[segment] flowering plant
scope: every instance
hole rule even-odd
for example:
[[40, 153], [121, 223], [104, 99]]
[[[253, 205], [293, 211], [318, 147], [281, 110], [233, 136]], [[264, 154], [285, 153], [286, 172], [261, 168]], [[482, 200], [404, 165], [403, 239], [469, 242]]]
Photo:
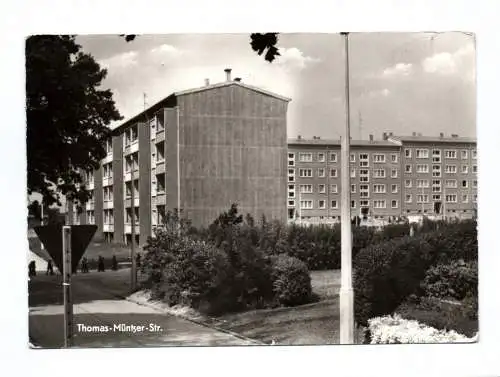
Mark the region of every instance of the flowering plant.
[[372, 318], [368, 322], [368, 327], [371, 337], [371, 344], [390, 344], [413, 343], [469, 343], [478, 341], [478, 334], [471, 338], [465, 336], [454, 331], [439, 330], [425, 325], [413, 320], [407, 320], [397, 315]]

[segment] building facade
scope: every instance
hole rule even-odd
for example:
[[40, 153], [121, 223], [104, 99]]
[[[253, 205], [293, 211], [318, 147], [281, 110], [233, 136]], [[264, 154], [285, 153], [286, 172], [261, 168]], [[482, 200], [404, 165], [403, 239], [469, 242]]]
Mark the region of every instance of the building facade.
[[132, 242], [132, 217], [135, 221], [136, 243], [143, 244], [152, 233], [154, 227], [162, 222], [167, 211], [180, 208], [195, 226], [205, 226], [213, 222], [220, 213], [228, 209], [232, 203], [238, 203], [240, 211], [258, 218], [263, 215], [270, 219], [286, 220], [286, 197], [282, 194], [286, 190], [287, 110], [289, 99], [243, 83], [240, 79], [231, 80], [231, 70], [226, 69], [226, 81], [216, 84], [172, 94], [113, 130], [111, 139], [106, 146], [108, 154], [97, 171], [86, 176], [86, 185], [93, 195], [81, 215], [71, 210], [73, 224], [98, 224], [97, 238], [102, 238], [108, 242], [128, 243]]
[[[381, 140], [375, 140], [371, 134], [368, 141], [351, 140], [350, 160], [351, 194], [351, 216], [358, 216], [366, 220], [372, 219], [386, 222], [402, 217], [425, 216], [470, 218], [476, 215], [477, 205], [477, 163], [476, 140], [469, 138], [462, 138], [455, 135], [446, 138], [442, 133], [439, 137], [427, 137], [415, 134], [407, 137], [400, 137], [384, 133]], [[334, 223], [340, 221], [340, 195], [341, 187], [340, 140], [324, 140], [316, 137], [309, 140], [300, 139], [288, 140], [287, 214], [288, 220], [309, 223]]]

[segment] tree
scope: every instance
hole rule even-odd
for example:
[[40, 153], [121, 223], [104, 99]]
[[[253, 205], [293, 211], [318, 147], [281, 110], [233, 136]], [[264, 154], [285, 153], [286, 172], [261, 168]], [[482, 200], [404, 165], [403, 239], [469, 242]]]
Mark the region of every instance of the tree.
[[[252, 33], [250, 36], [251, 41], [250, 42], [251, 47], [260, 57], [265, 51], [265, 59], [270, 63], [274, 61], [276, 57], [280, 55], [278, 48], [276, 47], [278, 40], [279, 33]], [[134, 41], [137, 35], [133, 35], [121, 34], [120, 36], [125, 38], [126, 42]]]
[[35, 192], [41, 193], [43, 203], [48, 206], [54, 203], [61, 205], [60, 195], [66, 195], [68, 200], [82, 204], [89, 199], [89, 195], [83, 184], [82, 172], [91, 172], [99, 167], [100, 160], [106, 156], [105, 145], [111, 131], [107, 126], [113, 121], [122, 119], [114, 103], [111, 91], [99, 88], [108, 71], [101, 68], [91, 55], [83, 53], [73, 36], [41, 35], [30, 37], [26, 40], [27, 148], [28, 194]]

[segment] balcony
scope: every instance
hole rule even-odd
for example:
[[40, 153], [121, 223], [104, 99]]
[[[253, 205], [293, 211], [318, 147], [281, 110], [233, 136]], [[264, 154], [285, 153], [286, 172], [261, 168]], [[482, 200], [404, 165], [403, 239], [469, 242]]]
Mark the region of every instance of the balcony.
[[156, 134], [155, 143], [157, 143], [161, 142], [165, 140], [165, 131], [163, 128], [162, 130], [158, 130]]
[[107, 200], [103, 202], [103, 209], [113, 209], [114, 204], [113, 201], [114, 200]]
[[[124, 230], [125, 234], [131, 234], [132, 232], [132, 227], [130, 223], [126, 223], [124, 227]], [[135, 234], [138, 235], [139, 235], [139, 222], [136, 221], [135, 226]]]
[[114, 224], [103, 224], [103, 232], [114, 232]]
[[138, 140], [134, 140], [134, 141], [127, 145], [124, 145], [123, 153], [124, 155], [125, 156], [129, 154], [137, 152], [139, 149], [139, 147]]
[[85, 206], [86, 210], [93, 210], [94, 208], [94, 201], [90, 201], [88, 202], [87, 202]]
[[[125, 200], [125, 207], [127, 208], [132, 206], [132, 198], [129, 196], [127, 196]], [[140, 203], [139, 195], [136, 194], [134, 202], [134, 206], [137, 207], [141, 204]]]
[[[132, 180], [132, 172], [130, 171], [126, 172], [125, 171], [124, 177], [124, 181], [126, 182]], [[137, 169], [135, 169], [134, 173], [133, 171], [133, 176], [134, 180], [140, 179], [139, 178], [139, 170]]]
[[109, 177], [103, 177], [102, 183], [103, 187], [109, 186], [113, 184], [113, 177], [111, 176], [107, 176]]
[[155, 175], [161, 174], [165, 173], [165, 160], [161, 160], [161, 161], [158, 162], [157, 160], [156, 164]]
[[157, 192], [156, 199], [156, 205], [165, 205], [166, 203], [166, 195], [164, 191], [160, 192]]

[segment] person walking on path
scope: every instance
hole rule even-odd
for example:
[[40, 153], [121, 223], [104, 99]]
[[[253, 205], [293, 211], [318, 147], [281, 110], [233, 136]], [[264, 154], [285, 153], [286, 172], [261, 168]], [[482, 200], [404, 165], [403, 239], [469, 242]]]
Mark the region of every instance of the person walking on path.
[[112, 270], [114, 271], [118, 270], [118, 264], [117, 259], [115, 255], [113, 255], [112, 260]]
[[47, 263], [47, 268], [46, 275], [54, 275], [52, 260], [49, 259]]

